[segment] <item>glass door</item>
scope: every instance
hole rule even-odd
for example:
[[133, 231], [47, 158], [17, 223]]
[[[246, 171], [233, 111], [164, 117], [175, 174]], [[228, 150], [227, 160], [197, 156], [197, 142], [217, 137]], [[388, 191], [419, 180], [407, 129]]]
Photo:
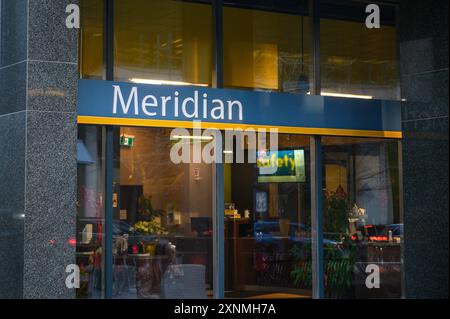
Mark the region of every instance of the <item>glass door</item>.
[[327, 298], [402, 298], [402, 268], [403, 220], [401, 209], [401, 168], [399, 160], [399, 142], [395, 140], [368, 138], [322, 137], [324, 208], [324, 277], [325, 293]]
[[258, 149], [254, 153], [250, 151], [252, 146], [246, 143], [242, 150], [238, 143], [234, 146], [233, 155], [244, 150], [246, 158], [252, 153], [256, 155], [256, 160], [249, 159], [244, 163], [225, 164], [224, 175], [225, 219], [224, 231], [225, 271], [225, 297], [234, 298], [302, 298], [311, 296], [312, 285], [311, 229], [310, 140], [309, 136], [299, 135], [280, 134], [278, 138], [278, 151]]
[[171, 128], [145, 128], [121, 127], [116, 142], [118, 159], [115, 170], [115, 181], [113, 199], [113, 298], [143, 298], [150, 299], [171, 298], [212, 298], [213, 286], [212, 255], [212, 165], [201, 163], [174, 163], [171, 153], [172, 148], [176, 143], [185, 145], [189, 150], [193, 148], [193, 141], [189, 135], [171, 137]]

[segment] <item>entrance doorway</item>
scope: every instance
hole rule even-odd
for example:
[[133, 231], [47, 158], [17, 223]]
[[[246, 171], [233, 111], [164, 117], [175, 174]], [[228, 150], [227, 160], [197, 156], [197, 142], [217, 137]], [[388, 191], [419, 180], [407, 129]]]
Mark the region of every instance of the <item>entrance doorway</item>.
[[171, 148], [175, 142], [190, 143], [190, 139], [174, 141], [170, 139], [171, 129], [161, 128], [147, 128], [121, 127], [117, 152], [119, 161], [116, 166], [114, 191], [117, 201], [113, 208], [113, 224], [116, 229], [113, 240], [113, 296], [117, 298], [207, 298], [212, 296], [213, 286], [212, 253], [212, 168], [210, 164], [196, 163], [173, 163], [170, 157]]
[[[278, 151], [255, 149], [256, 160], [243, 163], [224, 164], [225, 234], [224, 242], [225, 266], [225, 297], [236, 298], [278, 298], [299, 298], [311, 296], [311, 231], [310, 140], [309, 136], [282, 134], [278, 138]], [[233, 154], [239, 152], [242, 147], [247, 159], [253, 146], [246, 144], [244, 146], [235, 144]]]

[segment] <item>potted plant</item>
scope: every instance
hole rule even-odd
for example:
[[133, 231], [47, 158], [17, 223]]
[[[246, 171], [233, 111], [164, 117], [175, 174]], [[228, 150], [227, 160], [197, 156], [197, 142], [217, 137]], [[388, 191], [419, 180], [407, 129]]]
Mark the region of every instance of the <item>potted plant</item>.
[[142, 196], [139, 201], [139, 213], [141, 217], [141, 220], [134, 224], [134, 229], [142, 235], [166, 235], [167, 233], [164, 227], [162, 227], [156, 217], [159, 217], [163, 215], [163, 210], [155, 210], [152, 205], [151, 197]]
[[295, 286], [302, 289], [311, 289], [312, 285], [312, 250], [311, 243], [301, 243], [294, 246], [291, 251], [293, 257], [294, 265], [290, 275], [293, 280]]
[[[335, 241], [331, 238], [330, 243], [324, 244], [324, 265], [325, 287], [327, 296], [335, 298], [343, 298], [350, 297], [353, 293], [352, 283], [355, 258], [355, 245], [348, 234], [349, 218], [349, 207], [348, 202], [345, 196], [338, 192], [334, 193], [325, 193], [324, 218], [324, 229], [327, 233], [336, 235]], [[294, 265], [291, 274], [295, 285], [300, 288], [307, 289], [311, 287], [312, 279], [312, 267], [311, 244], [302, 243], [293, 247], [292, 252], [294, 261]]]
[[324, 246], [324, 257], [325, 287], [326, 293], [329, 297], [342, 298], [349, 297], [353, 292], [352, 286], [353, 270], [355, 259], [355, 245], [349, 235], [349, 218], [350, 206], [346, 194], [342, 189], [338, 188], [336, 192], [326, 192], [324, 198], [324, 230], [328, 233], [334, 235], [334, 238], [330, 238], [339, 244], [328, 244]]
[[152, 201], [151, 196], [144, 196], [144, 195], [139, 198], [139, 215], [140, 213], [142, 219], [148, 221], [154, 220], [156, 217], [160, 217], [165, 213], [161, 210], [155, 210], [152, 205]]

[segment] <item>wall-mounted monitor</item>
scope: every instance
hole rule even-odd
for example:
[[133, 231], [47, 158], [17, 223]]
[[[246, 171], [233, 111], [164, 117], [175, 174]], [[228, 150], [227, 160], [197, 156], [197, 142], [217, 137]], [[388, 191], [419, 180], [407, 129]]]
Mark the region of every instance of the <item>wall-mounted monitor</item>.
[[301, 182], [306, 182], [305, 163], [304, 149], [294, 149], [292, 150], [285, 150], [258, 152], [257, 156], [258, 178], [257, 176], [258, 183], [272, 183], [270, 182], [278, 183]]

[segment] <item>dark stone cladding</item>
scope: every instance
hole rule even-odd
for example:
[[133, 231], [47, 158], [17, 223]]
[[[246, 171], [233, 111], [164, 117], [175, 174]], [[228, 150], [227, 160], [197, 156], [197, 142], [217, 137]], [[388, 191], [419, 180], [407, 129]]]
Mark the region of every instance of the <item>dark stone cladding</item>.
[[448, 94], [448, 0], [429, 1], [419, 0], [401, 0], [399, 8], [400, 20], [399, 35], [402, 99], [402, 120], [404, 137], [403, 144], [404, 217], [404, 264], [405, 298], [448, 298], [449, 247], [448, 178], [448, 117], [449, 113]]
[[75, 249], [68, 240], [75, 237], [76, 199], [76, 140], [77, 136], [76, 113], [76, 99], [78, 72], [78, 30], [65, 27], [66, 8], [67, 4], [77, 4], [78, 0], [2, 0], [0, 14], [0, 211], [0, 298], [75, 298], [75, 291], [65, 287], [66, 265], [75, 263]]

